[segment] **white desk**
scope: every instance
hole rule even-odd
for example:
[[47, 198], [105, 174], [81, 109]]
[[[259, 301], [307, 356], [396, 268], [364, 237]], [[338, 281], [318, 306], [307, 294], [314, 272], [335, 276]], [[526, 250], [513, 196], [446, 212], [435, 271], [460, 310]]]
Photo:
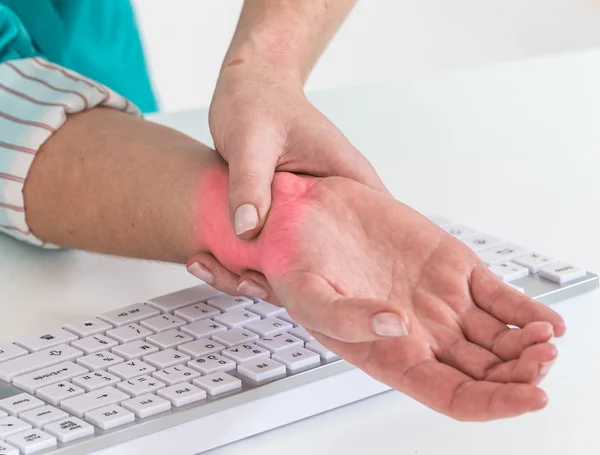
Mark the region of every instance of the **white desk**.
[[[396, 196], [426, 213], [438, 213], [600, 272], [600, 225], [597, 213], [600, 203], [600, 52], [587, 52], [454, 74], [433, 80], [396, 86], [351, 88], [314, 94], [313, 99], [372, 161]], [[568, 335], [559, 342], [559, 362], [545, 383], [551, 403], [543, 412], [511, 420], [482, 424], [461, 424], [435, 414], [395, 391], [213, 451], [213, 455], [254, 454], [266, 455], [335, 454], [484, 454], [491, 455], [524, 454], [564, 455], [600, 453], [597, 416], [599, 407], [600, 343], [597, 336], [600, 317], [599, 292], [556, 306], [568, 321]], [[104, 257], [77, 252], [46, 253], [0, 237], [0, 342], [64, 323], [196, 283], [181, 267]], [[175, 127], [209, 143], [205, 110], [161, 117], [157, 120]]]

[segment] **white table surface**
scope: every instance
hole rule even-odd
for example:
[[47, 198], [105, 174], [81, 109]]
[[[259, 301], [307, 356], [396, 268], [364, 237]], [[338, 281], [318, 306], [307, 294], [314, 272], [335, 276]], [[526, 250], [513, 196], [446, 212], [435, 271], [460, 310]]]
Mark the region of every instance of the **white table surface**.
[[[425, 213], [438, 213], [600, 273], [600, 223], [597, 213], [600, 207], [600, 51], [589, 51], [491, 67], [402, 85], [346, 88], [313, 94], [312, 99], [372, 161], [393, 193], [400, 199]], [[600, 453], [599, 423], [600, 391], [599, 292], [595, 292], [555, 306], [568, 322], [568, 334], [558, 342], [559, 360], [544, 384], [551, 402], [544, 411], [519, 418], [483, 424], [460, 423], [438, 415], [394, 391], [212, 451], [212, 455], [399, 454], [421, 455], [446, 454], [536, 454], [551, 455]], [[43, 252], [0, 237], [0, 342], [9, 340], [197, 283], [182, 267], [73, 252]], [[154, 118], [209, 143], [206, 110], [162, 116]]]

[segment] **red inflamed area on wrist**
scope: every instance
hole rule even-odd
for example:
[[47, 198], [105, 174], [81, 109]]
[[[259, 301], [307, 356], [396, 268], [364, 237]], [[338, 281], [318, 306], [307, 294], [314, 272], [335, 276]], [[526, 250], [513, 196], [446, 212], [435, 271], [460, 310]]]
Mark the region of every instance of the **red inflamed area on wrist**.
[[279, 276], [289, 271], [294, 256], [300, 245], [300, 230], [306, 218], [310, 200], [310, 190], [319, 179], [286, 173], [277, 173], [274, 177], [272, 187], [272, 205], [266, 224], [258, 237], [249, 241], [238, 238], [234, 232], [229, 214], [228, 195], [228, 186], [229, 180], [226, 166], [219, 166], [209, 170], [198, 186], [195, 233], [204, 250], [213, 254], [226, 268], [238, 274], [246, 270], [254, 270], [269, 276]]

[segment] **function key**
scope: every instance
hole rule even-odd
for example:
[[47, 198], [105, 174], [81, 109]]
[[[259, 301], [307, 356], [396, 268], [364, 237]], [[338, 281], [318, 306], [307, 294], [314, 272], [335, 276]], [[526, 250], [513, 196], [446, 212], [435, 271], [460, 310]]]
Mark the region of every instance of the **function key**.
[[157, 395], [170, 401], [174, 407], [179, 407], [203, 400], [207, 397], [206, 391], [188, 383], [185, 383], [172, 386], [158, 391]]
[[209, 395], [213, 396], [241, 389], [242, 385], [241, 380], [224, 372], [217, 372], [193, 380], [193, 384], [205, 390]]
[[135, 415], [131, 412], [117, 405], [109, 405], [86, 413], [85, 417], [87, 421], [95, 425], [103, 430], [109, 430], [135, 421]]
[[142, 419], [164, 412], [171, 410], [171, 402], [165, 399], [152, 394], [145, 394], [122, 403], [123, 407], [133, 412], [138, 418]]
[[282, 364], [274, 360], [267, 358], [262, 358], [241, 364], [237, 367], [238, 374], [239, 374], [255, 382], [260, 382], [276, 378], [285, 376], [286, 372], [286, 367]]
[[314, 352], [301, 347], [294, 347], [278, 351], [278, 352], [273, 355], [273, 359], [283, 364], [292, 372], [320, 365], [320, 355]]

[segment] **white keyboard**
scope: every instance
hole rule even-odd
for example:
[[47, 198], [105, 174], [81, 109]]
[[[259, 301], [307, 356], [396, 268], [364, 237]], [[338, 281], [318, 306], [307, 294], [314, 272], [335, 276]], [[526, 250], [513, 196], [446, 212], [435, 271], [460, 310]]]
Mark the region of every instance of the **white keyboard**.
[[[207, 285], [201, 285], [72, 323], [55, 330], [0, 345], [0, 455], [38, 454], [69, 455], [94, 454], [100, 455], [161, 454], [172, 452], [182, 455], [192, 455], [389, 390], [336, 356], [291, 319], [284, 309], [259, 300], [225, 295]], [[545, 303], [557, 302], [598, 287], [598, 277], [581, 268], [438, 217], [429, 218], [473, 249], [498, 277], [530, 296]]]

